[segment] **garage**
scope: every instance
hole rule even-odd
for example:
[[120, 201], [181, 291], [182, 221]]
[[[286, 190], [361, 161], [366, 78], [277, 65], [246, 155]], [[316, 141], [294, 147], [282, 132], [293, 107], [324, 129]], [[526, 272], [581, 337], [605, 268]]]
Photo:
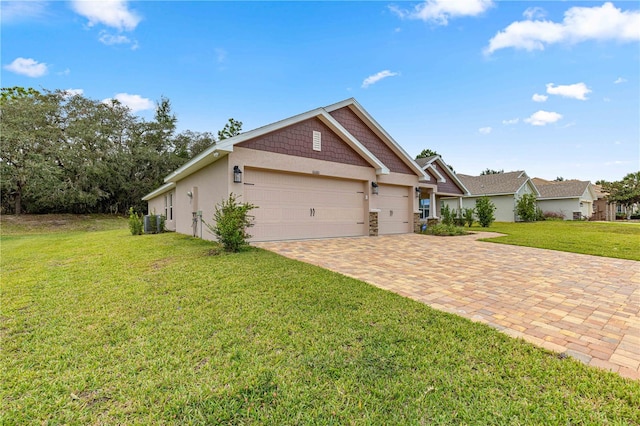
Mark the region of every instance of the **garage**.
[[412, 227], [410, 216], [412, 212], [411, 206], [412, 200], [410, 197], [410, 192], [412, 188], [403, 186], [380, 184], [378, 198], [376, 203], [379, 210], [379, 235], [409, 233]]
[[259, 207], [251, 212], [255, 218], [253, 227], [249, 229], [253, 241], [260, 241], [356, 236], [367, 235], [368, 231], [365, 219], [365, 182], [289, 173], [249, 168], [245, 168], [244, 177], [244, 200]]

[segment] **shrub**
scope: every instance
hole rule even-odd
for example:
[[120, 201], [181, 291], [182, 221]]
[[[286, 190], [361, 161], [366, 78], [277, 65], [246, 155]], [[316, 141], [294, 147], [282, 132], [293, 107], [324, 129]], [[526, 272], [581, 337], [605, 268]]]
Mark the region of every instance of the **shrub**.
[[463, 215], [463, 211], [461, 209], [457, 209], [455, 215], [454, 220], [454, 224], [455, 226], [464, 227], [465, 223], [465, 219]]
[[471, 208], [465, 208], [463, 209], [464, 223], [469, 227], [473, 226], [474, 218], [475, 209]]
[[565, 218], [564, 214], [559, 212], [544, 212], [543, 214], [544, 220], [564, 220]]
[[450, 208], [449, 206], [445, 204], [442, 208], [441, 210], [442, 224], [447, 225], [454, 225], [454, 213]]
[[133, 207], [130, 207], [129, 212], [129, 217], [128, 221], [129, 229], [132, 235], [143, 235], [143, 219], [141, 215], [134, 211]]
[[537, 216], [537, 210], [536, 205], [537, 197], [533, 193], [528, 193], [521, 196], [518, 200], [516, 204], [516, 213], [520, 220], [527, 222], [532, 222], [536, 220]]
[[217, 205], [214, 215], [215, 225], [205, 224], [209, 229], [217, 238], [227, 252], [237, 252], [242, 248], [248, 245], [247, 240], [252, 236], [247, 233], [247, 228], [253, 226], [253, 217], [247, 213], [258, 207], [249, 203], [238, 203], [237, 198], [234, 194], [230, 194], [228, 199], [223, 201]]
[[486, 196], [476, 199], [476, 207], [475, 209], [478, 221], [482, 227], [489, 227], [495, 220], [494, 214], [496, 207], [492, 201]]
[[463, 228], [452, 225], [448, 225], [441, 223], [428, 227], [426, 232], [431, 235], [442, 236], [453, 236], [466, 235], [470, 233], [466, 231]]

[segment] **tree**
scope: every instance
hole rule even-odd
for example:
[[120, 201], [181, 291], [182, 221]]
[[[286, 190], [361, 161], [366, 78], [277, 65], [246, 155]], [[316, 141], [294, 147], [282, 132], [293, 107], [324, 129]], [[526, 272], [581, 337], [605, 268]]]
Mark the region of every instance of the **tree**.
[[55, 193], [55, 189], [51, 184], [59, 180], [60, 171], [52, 155], [54, 145], [59, 137], [60, 129], [55, 126], [56, 118], [59, 114], [59, 94], [47, 92], [42, 93], [33, 89], [26, 89], [19, 87], [2, 89], [0, 99], [0, 170], [2, 178], [2, 194], [3, 210], [12, 210], [18, 215], [23, 212], [28, 201], [39, 196]]
[[517, 201], [516, 206], [516, 213], [519, 218], [523, 221], [527, 222], [531, 222], [536, 221], [538, 216], [537, 205], [537, 198], [535, 194], [531, 193], [527, 193], [522, 195]]
[[498, 171], [499, 170], [495, 170], [487, 168], [483, 171], [482, 171], [480, 175], [485, 175], [500, 174], [504, 173], [504, 170], [502, 169]]
[[222, 140], [233, 137], [241, 133], [242, 129], [242, 125], [243, 123], [232, 118], [230, 118], [227, 123], [222, 130], [218, 131], [218, 140]]
[[416, 159], [432, 157], [433, 156], [439, 155], [437, 152], [430, 149], [423, 149], [421, 153], [416, 156]]
[[494, 214], [496, 207], [492, 201], [487, 196], [483, 196], [476, 200], [476, 205], [475, 209], [478, 221], [482, 227], [489, 227], [495, 220]]
[[602, 186], [605, 191], [609, 193], [607, 197], [609, 201], [613, 201], [620, 204], [625, 207], [629, 215], [631, 211], [630, 207], [640, 203], [640, 171], [637, 172], [629, 173], [620, 181], [612, 182], [603, 181]]
[[557, 182], [561, 182], [566, 180], [563, 177], [559, 176], [553, 181]]

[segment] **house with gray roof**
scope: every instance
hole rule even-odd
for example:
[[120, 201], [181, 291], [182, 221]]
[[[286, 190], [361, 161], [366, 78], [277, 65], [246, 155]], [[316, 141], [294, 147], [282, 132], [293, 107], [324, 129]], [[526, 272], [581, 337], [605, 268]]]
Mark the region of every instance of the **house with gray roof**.
[[518, 220], [516, 213], [516, 206], [517, 202], [524, 194], [531, 193], [540, 198], [540, 193], [525, 171], [514, 171], [487, 175], [473, 176], [461, 174], [457, 174], [457, 176], [465, 187], [469, 191], [469, 195], [454, 197], [442, 197], [442, 205], [448, 205], [450, 209], [474, 208], [477, 199], [486, 195], [496, 207], [495, 214], [495, 221], [506, 222], [514, 222]]
[[538, 198], [538, 207], [544, 212], [552, 212], [561, 214], [565, 220], [587, 219], [591, 217], [594, 212], [594, 203], [598, 198], [595, 188], [589, 181], [572, 180], [558, 181], [550, 181], [539, 178], [532, 178], [533, 182], [540, 194]]

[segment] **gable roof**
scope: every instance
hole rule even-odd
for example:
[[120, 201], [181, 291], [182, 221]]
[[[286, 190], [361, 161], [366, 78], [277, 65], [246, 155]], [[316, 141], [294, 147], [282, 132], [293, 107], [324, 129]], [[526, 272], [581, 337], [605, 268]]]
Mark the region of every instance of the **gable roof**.
[[164, 182], [175, 182], [205, 167], [232, 152], [235, 145], [311, 118], [317, 118], [325, 124], [372, 166], [376, 169], [376, 175], [390, 174], [388, 167], [381, 161], [335, 119], [328, 113], [336, 109], [348, 106], [371, 127], [374, 132], [418, 175], [420, 180], [429, 180], [428, 176], [411, 158], [370, 116], [355, 100], [351, 98], [324, 108], [319, 108], [281, 120], [215, 143], [211, 146], [166, 177]]
[[540, 193], [539, 199], [577, 198], [582, 197], [585, 191], [589, 190], [594, 200], [597, 196], [594, 189], [589, 181], [570, 180], [562, 181], [550, 181], [539, 178], [533, 178], [532, 180], [534, 184], [538, 189]]
[[400, 159], [413, 171], [420, 177], [419, 181], [427, 181], [431, 179], [413, 159], [384, 129], [354, 98], [350, 98], [343, 101], [322, 108], [329, 113], [345, 107], [347, 107], [357, 115], [379, 138], [383, 140]]
[[[524, 185], [531, 181], [527, 174], [523, 171], [515, 171], [511, 172], [474, 176], [459, 174], [457, 175], [469, 191], [472, 196], [508, 195], [517, 193]], [[533, 190], [539, 195], [536, 187], [532, 183]]]
[[[449, 166], [443, 161], [441, 155], [436, 155], [427, 157], [416, 159], [416, 163], [425, 171], [430, 170], [437, 178], [438, 182], [446, 182], [449, 178], [454, 184], [460, 188], [464, 195], [470, 195], [470, 192], [455, 172], [451, 170]], [[439, 168], [435, 166], [439, 164]]]

